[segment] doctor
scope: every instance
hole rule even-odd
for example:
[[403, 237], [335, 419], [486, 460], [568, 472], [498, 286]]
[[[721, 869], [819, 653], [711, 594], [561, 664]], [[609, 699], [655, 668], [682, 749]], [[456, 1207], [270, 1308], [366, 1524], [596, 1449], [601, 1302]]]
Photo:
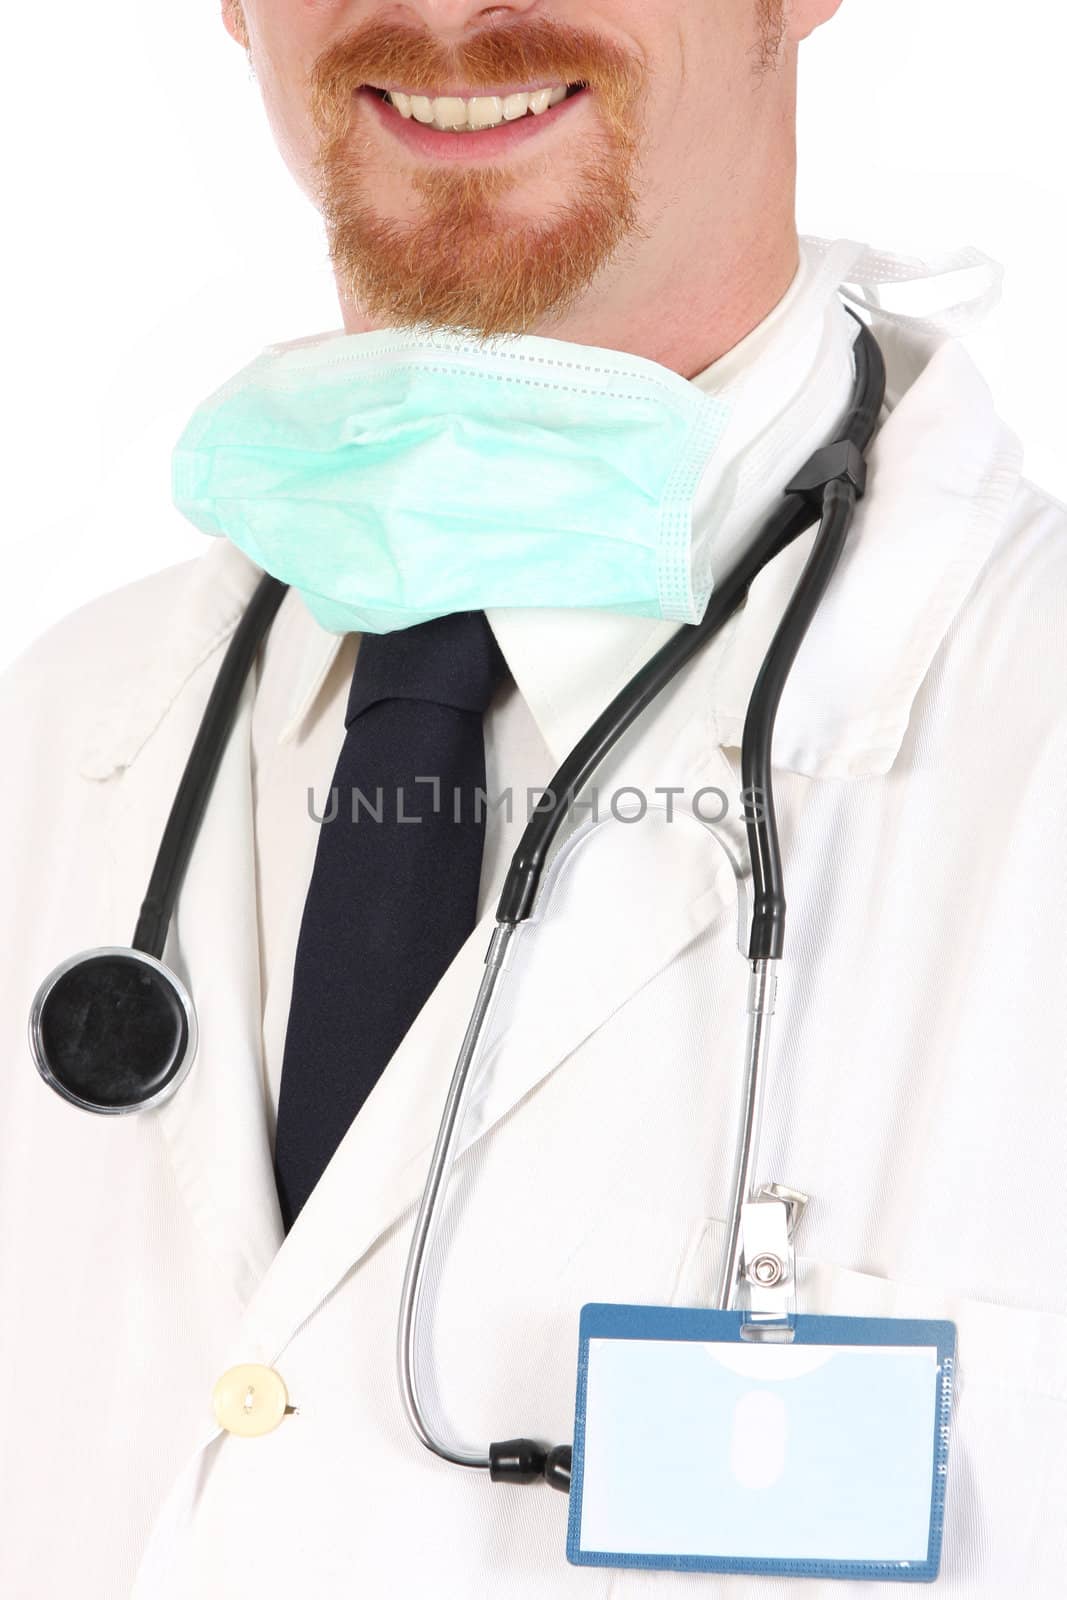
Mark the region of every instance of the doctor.
[[[280, 450], [309, 444], [289, 480], [267, 450], [242, 483], [176, 470], [178, 502], [215, 535], [201, 556], [89, 604], [43, 637], [3, 680], [3, 1050], [0, 1056], [0, 1593], [15, 1600], [270, 1600], [381, 1595], [828, 1597], [840, 1584], [575, 1568], [564, 1560], [566, 1501], [544, 1484], [521, 1490], [437, 1461], [409, 1430], [394, 1373], [395, 1326], [405, 1259], [444, 1097], [527, 803], [621, 686], [688, 619], [849, 407], [857, 301], [887, 358], [888, 387], [865, 499], [783, 699], [773, 752], [791, 931], [767, 1090], [763, 1175], [811, 1196], [797, 1231], [797, 1297], [807, 1311], [952, 1319], [959, 1353], [941, 1588], [967, 1600], [1061, 1596], [1067, 1556], [1067, 1091], [1064, 1071], [1067, 518], [1022, 472], [1021, 449], [955, 334], [993, 299], [995, 269], [972, 251], [925, 265], [795, 233], [794, 119], [797, 49], [838, 0], [319, 0], [224, 0], [225, 28], [248, 54], [284, 159], [325, 219], [345, 332], [272, 349], [233, 388], [262, 429], [271, 395]], [[740, 610], [621, 743], [597, 781], [604, 824], [573, 857], [530, 939], [471, 1109], [445, 1214], [426, 1357], [435, 1412], [469, 1438], [571, 1437], [578, 1309], [588, 1301], [711, 1305], [727, 1215], [745, 1007], [732, 874], [690, 813], [725, 797], [726, 827], [740, 823], [740, 730], [755, 675], [811, 545], [810, 533], [768, 564]], [[128, 942], [170, 803], [226, 648], [265, 566], [292, 583], [244, 691], [167, 939], [165, 958], [196, 999], [200, 1052], [178, 1092], [142, 1115], [92, 1116], [51, 1093], [30, 1061], [25, 1018], [40, 978], [73, 950]], [[497, 385], [518, 407], [505, 494], [477, 442], [496, 423], [473, 356], [451, 403], [463, 425], [410, 442], [434, 408], [394, 414], [388, 351], [420, 374], [457, 331], [561, 341], [553, 382], [591, 441], [581, 469], [618, 468], [629, 379], [654, 379], [678, 414], [706, 418], [679, 599], [629, 606], [606, 582], [635, 559], [625, 539], [590, 566], [590, 527], [557, 496], [559, 455], [523, 454], [539, 399], [530, 383]], [[303, 457], [333, 449], [330, 356], [373, 350], [353, 405], [383, 408], [381, 476], [330, 499]], [[480, 817], [352, 823], [350, 791], [393, 785], [408, 753], [416, 773], [489, 798]], [[881, 310], [877, 284], [977, 264], [990, 281], [973, 302], [921, 320]], [[438, 472], [433, 527], [482, 526], [485, 554], [456, 581], [455, 545], [417, 543], [422, 470]], [[240, 420], [215, 393], [185, 436], [187, 467], [213, 439], [241, 459]], [[266, 1432], [220, 1378], [245, 1365], [288, 1411]], [[377, 509], [369, 560], [346, 570], [344, 506], [359, 498]], [[517, 596], [501, 599], [518, 541]]]

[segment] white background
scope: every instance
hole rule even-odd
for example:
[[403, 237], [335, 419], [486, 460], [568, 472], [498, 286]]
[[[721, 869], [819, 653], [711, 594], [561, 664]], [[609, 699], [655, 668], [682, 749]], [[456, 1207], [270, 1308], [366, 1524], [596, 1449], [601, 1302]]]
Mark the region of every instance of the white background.
[[[9, 240], [2, 267], [5, 483], [0, 596], [0, 667], [57, 618], [96, 594], [204, 549], [204, 540], [169, 505], [169, 450], [195, 404], [267, 343], [341, 325], [319, 219], [288, 177], [276, 152], [243, 53], [222, 30], [218, 0], [53, 1], [15, 6], [5, 20], [4, 152]], [[1026, 475], [1067, 498], [1062, 372], [1067, 361], [1063, 291], [1067, 180], [1063, 168], [1067, 6], [1048, 0], [846, 0], [837, 18], [802, 47], [798, 219], [802, 231], [859, 238], [884, 248], [924, 254], [971, 242], [1008, 265], [1003, 303], [968, 344], [994, 388], [1000, 411], [1026, 440]]]

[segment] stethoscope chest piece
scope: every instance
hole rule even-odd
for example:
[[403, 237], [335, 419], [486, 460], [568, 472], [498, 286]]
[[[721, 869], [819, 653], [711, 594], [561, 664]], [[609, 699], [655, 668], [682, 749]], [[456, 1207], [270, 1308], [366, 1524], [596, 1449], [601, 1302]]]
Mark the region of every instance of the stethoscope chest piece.
[[156, 958], [130, 947], [101, 947], [79, 953], [57, 966], [40, 985], [32, 1004], [29, 1027], [31, 1048], [38, 1071], [53, 1090], [69, 1102], [91, 1112], [115, 1115], [144, 1110], [166, 1099], [184, 1080], [198, 1047], [196, 1017], [189, 994], [175, 974]]

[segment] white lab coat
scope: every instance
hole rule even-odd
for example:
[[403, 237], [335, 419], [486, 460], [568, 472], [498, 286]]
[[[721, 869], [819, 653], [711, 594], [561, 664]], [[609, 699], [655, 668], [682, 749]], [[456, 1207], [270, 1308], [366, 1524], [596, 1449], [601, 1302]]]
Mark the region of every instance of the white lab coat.
[[[202, 1027], [199, 1061], [175, 1099], [144, 1117], [91, 1118], [50, 1095], [31, 1066], [26, 1013], [39, 978], [73, 949], [128, 939], [170, 800], [225, 644], [258, 574], [221, 541], [198, 560], [93, 604], [47, 635], [3, 682], [5, 914], [0, 1073], [0, 1593], [15, 1600], [189, 1600], [409, 1594], [602, 1597], [729, 1595], [735, 1600], [808, 1600], [854, 1592], [850, 1585], [573, 1569], [564, 1558], [566, 1499], [544, 1486], [512, 1489], [432, 1459], [407, 1430], [394, 1375], [395, 1318], [407, 1245], [441, 1107], [489, 938], [490, 908], [412, 1027], [280, 1251], [264, 1105], [247, 689], [184, 888], [167, 954], [193, 989]], [[790, 918], [760, 1173], [812, 1194], [798, 1241], [802, 1309], [954, 1318], [960, 1352], [941, 1591], [970, 1600], [1056, 1600], [1067, 1568], [1067, 1269], [1065, 1025], [1067, 513], [1021, 477], [1020, 449], [959, 345], [938, 350], [876, 318], [896, 404], [873, 449], [871, 485], [831, 592], [798, 658], [774, 746]], [[526, 1433], [553, 1443], [572, 1439], [578, 1310], [586, 1301], [709, 1305], [722, 1243], [739, 1095], [745, 981], [728, 866], [700, 828], [608, 822], [573, 854], [546, 915], [522, 942], [520, 984], [508, 989], [448, 1205], [427, 1364], [439, 1413], [472, 1445]], [[764, 573], [742, 612], [613, 756], [604, 784], [738, 788], [737, 747], [747, 694], [811, 535]], [[244, 1360], [275, 1365], [298, 1412], [258, 1440], [218, 1432], [209, 1401], [218, 1374]]]

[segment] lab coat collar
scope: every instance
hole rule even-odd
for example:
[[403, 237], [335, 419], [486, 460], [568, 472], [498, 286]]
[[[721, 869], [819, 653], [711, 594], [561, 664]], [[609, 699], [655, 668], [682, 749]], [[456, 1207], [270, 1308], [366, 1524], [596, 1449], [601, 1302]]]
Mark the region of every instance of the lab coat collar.
[[89, 725], [79, 758], [79, 769], [84, 777], [103, 781], [133, 764], [192, 676], [232, 635], [262, 575], [237, 548], [219, 539], [203, 555], [181, 565], [176, 571], [167, 628], [161, 629], [153, 653]]

